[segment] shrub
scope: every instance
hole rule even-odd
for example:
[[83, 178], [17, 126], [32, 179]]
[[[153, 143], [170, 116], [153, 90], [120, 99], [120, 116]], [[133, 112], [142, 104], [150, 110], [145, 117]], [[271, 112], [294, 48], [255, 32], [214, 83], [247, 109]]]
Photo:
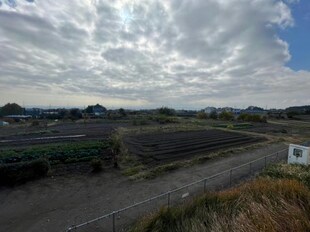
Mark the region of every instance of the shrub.
[[228, 124], [227, 127], [227, 129], [234, 129], [234, 125], [232, 124]]
[[219, 117], [220, 119], [230, 121], [234, 119], [234, 115], [230, 112], [223, 111], [223, 112], [219, 114]]
[[6, 185], [11, 186], [16, 184], [23, 183], [27, 181], [37, 179], [46, 176], [50, 168], [50, 165], [48, 161], [44, 159], [39, 159], [28, 162], [24, 162], [5, 164], [0, 164], [0, 185]]
[[207, 119], [207, 114], [204, 112], [200, 112], [195, 116], [199, 119]]
[[161, 124], [172, 123], [179, 123], [179, 121], [177, 117], [163, 115], [159, 115], [155, 117], [154, 116], [154, 120], [159, 123]]
[[238, 120], [250, 122], [262, 122], [266, 123], [267, 121], [267, 120], [266, 116], [254, 115], [243, 113], [239, 115]]
[[162, 108], [158, 109], [158, 113], [163, 115], [172, 116], [176, 115], [176, 113], [174, 109], [166, 107], [160, 107]]
[[217, 119], [218, 117], [218, 115], [216, 111], [212, 111], [209, 116], [211, 119]]
[[103, 169], [102, 168], [103, 165], [101, 160], [97, 158], [93, 158], [95, 159], [92, 159], [90, 163], [93, 170], [93, 172], [99, 172]]
[[40, 125], [40, 122], [36, 120], [35, 120], [31, 122], [31, 126], [35, 126], [33, 127], [38, 126]]

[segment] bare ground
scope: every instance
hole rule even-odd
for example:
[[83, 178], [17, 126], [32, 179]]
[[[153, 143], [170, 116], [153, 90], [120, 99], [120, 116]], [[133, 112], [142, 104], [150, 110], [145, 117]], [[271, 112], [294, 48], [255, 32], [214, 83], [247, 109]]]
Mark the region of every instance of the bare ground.
[[115, 170], [109, 171], [96, 175], [79, 175], [56, 177], [51, 177], [35, 181], [13, 188], [0, 188], [0, 231], [9, 231], [13, 232], [22, 231], [40, 232], [47, 231], [65, 231], [68, 226], [86, 221], [145, 199], [202, 178], [206, 177], [264, 156], [280, 150], [288, 146], [284, 144], [274, 144], [267, 147], [232, 155], [224, 158], [220, 158], [198, 165], [192, 167], [179, 169], [163, 176], [158, 177], [152, 180], [134, 182], [121, 175], [119, 171]]

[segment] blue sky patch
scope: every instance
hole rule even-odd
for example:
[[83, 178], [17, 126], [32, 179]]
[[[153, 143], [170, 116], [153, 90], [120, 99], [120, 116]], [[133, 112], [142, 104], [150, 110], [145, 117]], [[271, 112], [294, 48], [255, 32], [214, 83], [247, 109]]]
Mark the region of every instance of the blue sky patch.
[[299, 3], [291, 4], [291, 9], [293, 17], [295, 21], [294, 27], [288, 28], [279, 32], [281, 39], [285, 40], [289, 45], [289, 50], [291, 55], [291, 59], [286, 65], [296, 71], [301, 70], [305, 70], [310, 71], [310, 0], [300, 0]]

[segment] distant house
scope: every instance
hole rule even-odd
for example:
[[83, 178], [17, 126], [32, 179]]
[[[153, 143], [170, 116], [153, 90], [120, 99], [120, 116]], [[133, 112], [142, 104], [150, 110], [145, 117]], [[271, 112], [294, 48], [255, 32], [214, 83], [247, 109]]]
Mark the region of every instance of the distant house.
[[43, 113], [43, 109], [37, 108], [27, 108], [26, 107], [25, 112], [26, 115], [30, 115], [34, 118], [39, 118]]
[[210, 114], [212, 112], [218, 110], [214, 107], [206, 107], [203, 111], [208, 114]]
[[105, 114], [107, 110], [106, 108], [98, 104], [97, 103], [94, 107], [93, 105], [93, 114], [96, 116], [101, 116], [105, 115]]
[[93, 117], [93, 116], [97, 117], [101, 117], [105, 115], [107, 113], [107, 109], [103, 106], [98, 104], [94, 105], [90, 105], [85, 109], [85, 113], [89, 116]]
[[242, 111], [241, 113], [249, 114], [254, 115], [258, 115], [263, 116], [267, 115], [267, 111], [262, 108], [253, 106], [249, 106], [247, 109], [243, 110]]
[[235, 115], [240, 115], [242, 110], [240, 109], [233, 108], [231, 112]]
[[0, 126], [5, 126], [9, 125], [9, 123], [4, 121], [0, 121]]

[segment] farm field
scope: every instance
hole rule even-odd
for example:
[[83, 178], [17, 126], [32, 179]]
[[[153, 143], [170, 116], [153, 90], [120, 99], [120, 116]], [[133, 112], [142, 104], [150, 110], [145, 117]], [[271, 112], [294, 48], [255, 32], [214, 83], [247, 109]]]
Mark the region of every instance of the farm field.
[[[95, 170], [91, 163], [97, 161], [100, 168], [109, 168], [113, 163], [113, 155], [111, 151], [111, 142], [110, 137], [113, 132], [122, 123], [77, 123], [59, 122], [59, 123], [42, 128], [42, 126], [33, 126], [30, 124], [23, 124], [0, 128], [0, 170], [3, 177], [0, 181], [0, 185], [15, 184], [22, 183], [35, 178], [37, 172], [42, 173], [37, 176], [55, 175], [80, 174], [85, 174]], [[41, 167], [32, 168], [33, 165], [37, 165], [38, 160]], [[44, 174], [39, 171], [43, 169], [43, 164], [45, 169]], [[46, 164], [41, 162], [46, 159]]]
[[[239, 130], [242, 131], [252, 132], [262, 134], [278, 135], [281, 134], [290, 134], [291, 132], [291, 126], [285, 123], [273, 123], [274, 121], [270, 123], [254, 122], [230, 121], [226, 121], [218, 120], [206, 119], [208, 120], [196, 120], [192, 123], [196, 123], [200, 125], [204, 125], [209, 126], [215, 128], [225, 128], [237, 131]], [[276, 122], [281, 120], [275, 120]]]
[[246, 145], [259, 142], [266, 140], [261, 137], [255, 137], [233, 132], [228, 132], [220, 130], [212, 129], [211, 130], [193, 131], [182, 132], [164, 133], [130, 136], [125, 137], [124, 141], [130, 153], [138, 156], [143, 164], [152, 165], [170, 162], [181, 159], [189, 159], [196, 155], [208, 153], [227, 148]]
[[0, 148], [6, 147], [27, 146], [38, 145], [36, 144], [57, 143], [67, 141], [74, 141], [97, 140], [103, 140], [108, 138], [114, 129], [124, 124], [118, 123], [62, 123], [43, 128], [38, 127], [8, 128], [0, 128]]
[[[12, 188], [0, 188], [0, 231], [28, 232], [57, 231], [65, 231], [69, 226], [87, 221], [112, 211], [132, 204], [169, 190], [200, 179], [223, 171], [238, 165], [249, 162], [256, 159], [283, 149], [287, 147], [285, 144], [275, 144], [253, 150], [213, 160], [193, 166], [179, 169], [153, 179], [135, 182], [130, 180], [125, 176], [121, 175], [119, 171], [112, 169], [93, 175], [89, 174], [81, 175], [52, 176]], [[87, 231], [105, 231], [95, 227], [87, 228]]]
[[[60, 122], [55, 125], [50, 125], [46, 128], [38, 127], [14, 127], [0, 128], [0, 140], [17, 140], [0, 143], [0, 163], [4, 166], [13, 164], [26, 163], [42, 158], [47, 158], [52, 168], [46, 177], [17, 186], [13, 188], [2, 186], [0, 188], [2, 215], [0, 230], [9, 231], [48, 231], [63, 230], [70, 225], [85, 221], [115, 209], [126, 206], [152, 195], [184, 184], [184, 181], [189, 182], [218, 172], [265, 155], [283, 148], [286, 144], [271, 144], [252, 151], [252, 144], [266, 141], [266, 134], [274, 132], [260, 133], [252, 133], [242, 132], [255, 128], [259, 128], [261, 124], [254, 124], [248, 128], [248, 123], [239, 123], [240, 128], [213, 128], [217, 124], [231, 124], [231, 122], [215, 120], [204, 120], [180, 119], [178, 123], [136, 125], [116, 121], [107, 123], [103, 122], [74, 123], [70, 122]], [[122, 168], [121, 157], [119, 169], [113, 168], [113, 159], [111, 137], [120, 127], [126, 132], [121, 138], [130, 153], [140, 161], [135, 164], [131, 159], [132, 166]], [[200, 163], [194, 163], [190, 166], [176, 166], [175, 170], [170, 168], [176, 163], [180, 163], [204, 156], [209, 157], [222, 151], [239, 150], [214, 159], [205, 159]], [[102, 173], [92, 173], [91, 159], [100, 159], [104, 166]], [[267, 123], [261, 126], [268, 128], [287, 126]], [[169, 166], [165, 172], [157, 172], [159, 168]], [[125, 175], [126, 168], [132, 171], [134, 175]], [[73, 136], [75, 135], [85, 135], [81, 137], [71, 138], [62, 136]], [[249, 145], [251, 150], [241, 150]], [[47, 137], [58, 137], [59, 138], [43, 139]], [[132, 181], [136, 176], [138, 181]], [[34, 138], [44, 138], [38, 140]]]

